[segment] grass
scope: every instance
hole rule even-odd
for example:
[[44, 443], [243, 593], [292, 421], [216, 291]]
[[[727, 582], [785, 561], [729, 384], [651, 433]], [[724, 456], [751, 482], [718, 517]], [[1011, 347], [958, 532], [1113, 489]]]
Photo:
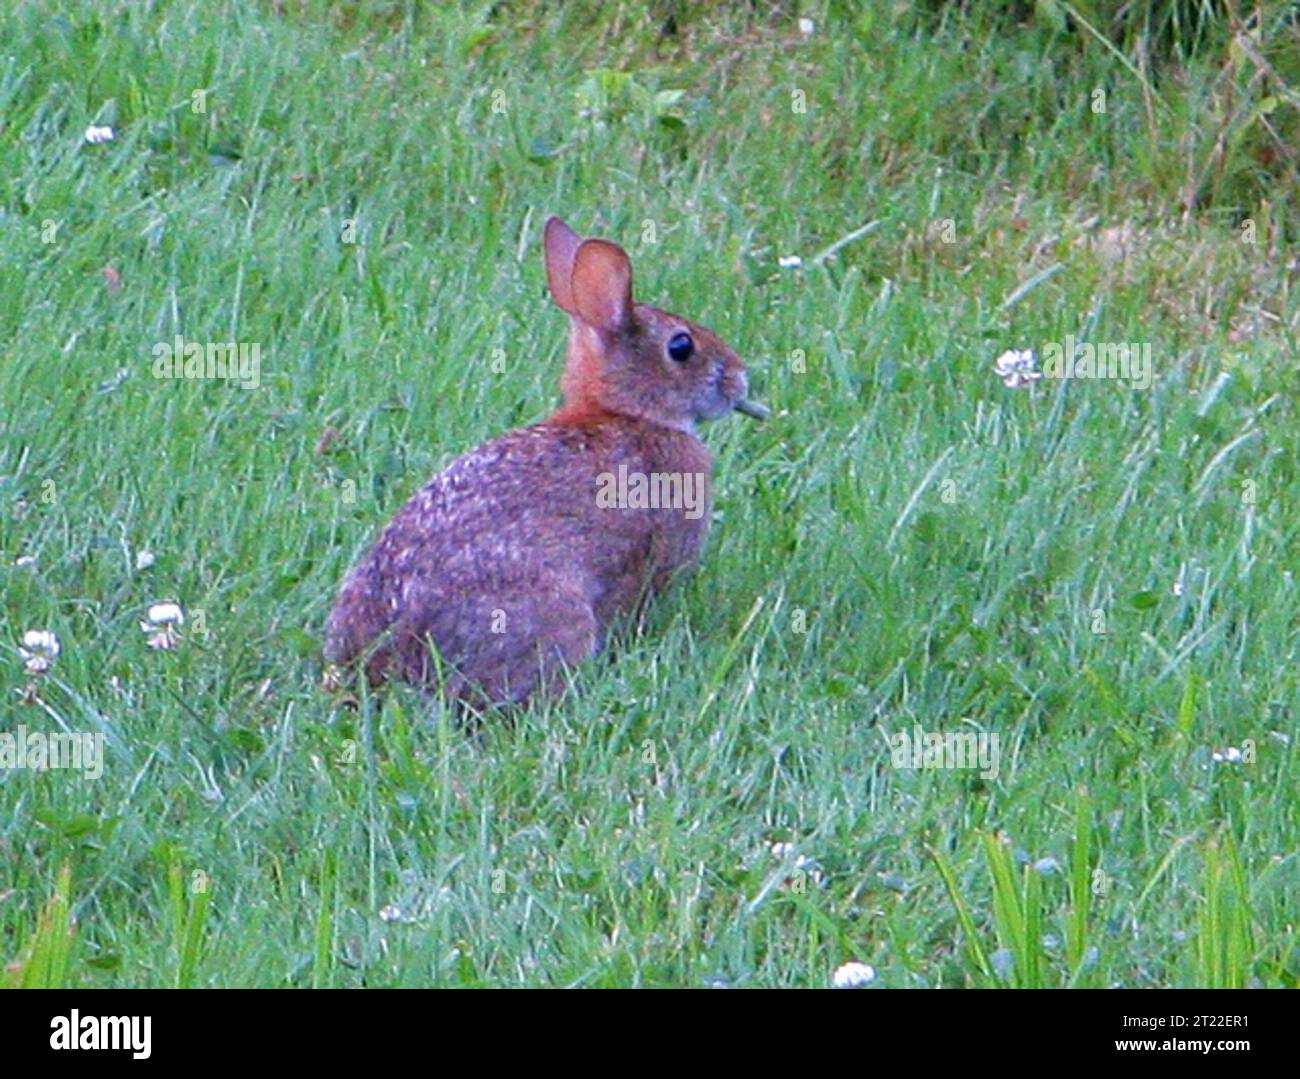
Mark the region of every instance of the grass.
[[[1272, 76], [1226, 48], [1138, 72], [1089, 36], [890, 6], [806, 5], [810, 36], [788, 14], [739, 15], [720, 5], [666, 33], [635, 5], [438, 8], [390, 3], [199, 4], [53, 0], [0, 13], [0, 728], [103, 733], [105, 774], [0, 769], [0, 950], [11, 983], [89, 986], [821, 986], [850, 958], [874, 964], [879, 986], [1294, 986], [1298, 979], [1297, 489], [1295, 199], [1263, 153], [1294, 110], [1280, 90], [1292, 34], [1278, 16], [1258, 39]], [[541, 418], [556, 402], [565, 326], [544, 295], [539, 228], [549, 212], [629, 247], [641, 296], [713, 327], [739, 349], [774, 420], [712, 425], [718, 515], [703, 566], [578, 678], [579, 692], [471, 736], [404, 689], [341, 711], [318, 688], [320, 627], [340, 576], [391, 513], [437, 468], [495, 433]], [[1000, 351], [1065, 339], [1150, 344], [1153, 385], [1083, 380], [1005, 389], [991, 368]], [[153, 377], [153, 348], [174, 339], [261, 344], [258, 388]], [[1000, 736], [998, 773], [893, 767], [890, 736], [916, 728]], [[32, 627], [57, 631], [63, 651], [29, 703], [18, 643]], [[139, 622], [162, 599], [187, 610], [179, 648], [150, 650]], [[85, 144], [90, 123], [115, 126], [114, 142]]]

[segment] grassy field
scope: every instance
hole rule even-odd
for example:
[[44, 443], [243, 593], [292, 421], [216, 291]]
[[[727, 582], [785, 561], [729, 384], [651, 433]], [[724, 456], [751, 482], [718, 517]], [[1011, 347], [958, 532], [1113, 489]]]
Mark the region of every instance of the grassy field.
[[[817, 3], [757, 14], [737, 5], [618, 5], [477, 4], [17, 1], [0, 15], [0, 727], [105, 735], [103, 774], [0, 768], [0, 979], [72, 986], [824, 986], [847, 960], [872, 964], [878, 986], [1291, 986], [1300, 982], [1300, 771], [1295, 261], [1296, 30], [1273, 13], [1238, 42], [1139, 57], [1130, 42], [1069, 25], [928, 14], [937, 5]], [[470, 735], [404, 689], [345, 711], [319, 688], [322, 623], [340, 577], [393, 511], [451, 457], [555, 407], [567, 325], [545, 295], [539, 232], [548, 213], [629, 248], [642, 297], [715, 328], [745, 357], [772, 421], [712, 424], [717, 517], [703, 564], [580, 676], [580, 692]], [[1067, 340], [1149, 346], [1153, 377], [1002, 384], [993, 362], [1006, 349], [1046, 349]], [[157, 349], [177, 338], [259, 347], [256, 385], [154, 377]], [[996, 734], [996, 771], [898, 766], [894, 735]], [[55, 631], [62, 649], [45, 675], [26, 676], [19, 648], [28, 629]], [[145, 612], [166, 600], [186, 610], [176, 648], [150, 648]]]

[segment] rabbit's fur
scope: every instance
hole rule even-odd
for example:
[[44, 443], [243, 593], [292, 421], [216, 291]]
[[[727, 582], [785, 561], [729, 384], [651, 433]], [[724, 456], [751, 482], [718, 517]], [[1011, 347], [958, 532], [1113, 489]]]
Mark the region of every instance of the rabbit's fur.
[[[325, 661], [345, 667], [362, 660], [372, 685], [394, 676], [476, 705], [518, 703], [536, 692], [562, 692], [567, 671], [600, 650], [609, 627], [699, 557], [709, 523], [710, 454], [693, 430], [697, 421], [716, 418], [736, 408], [759, 417], [765, 410], [746, 401], [746, 369], [734, 352], [712, 332], [677, 316], [632, 301], [631, 265], [623, 249], [603, 239], [583, 240], [556, 217], [545, 228], [544, 251], [549, 290], [572, 321], [561, 408], [542, 423], [508, 433], [455, 460], [408, 501], [344, 581], [327, 623]], [[695, 483], [702, 507], [611, 506], [600, 495], [623, 467], [625, 476], [676, 475]]]

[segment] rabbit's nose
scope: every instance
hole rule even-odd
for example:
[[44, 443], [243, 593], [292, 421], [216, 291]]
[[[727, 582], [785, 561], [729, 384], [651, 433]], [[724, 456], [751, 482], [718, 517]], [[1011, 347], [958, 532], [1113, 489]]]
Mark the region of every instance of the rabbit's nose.
[[744, 368], [739, 364], [729, 364], [723, 363], [718, 366], [717, 373], [717, 389], [728, 398], [732, 400], [745, 397], [748, 387], [747, 375]]
[[738, 365], [723, 371], [722, 388], [726, 397], [730, 401], [732, 409], [759, 420], [767, 419], [771, 414], [765, 406], [747, 400], [748, 384], [747, 375], [743, 367]]
[[765, 420], [772, 414], [765, 405], [748, 399], [749, 389], [749, 377], [739, 363], [736, 367], [730, 368], [724, 373], [727, 380], [727, 397], [732, 403], [732, 408], [746, 416], [750, 416], [757, 420]]

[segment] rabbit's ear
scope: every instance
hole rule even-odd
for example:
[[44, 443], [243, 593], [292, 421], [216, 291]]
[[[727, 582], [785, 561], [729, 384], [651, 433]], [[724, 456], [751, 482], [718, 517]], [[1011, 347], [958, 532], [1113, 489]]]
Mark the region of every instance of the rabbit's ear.
[[576, 253], [571, 281], [572, 296], [577, 315], [590, 326], [606, 332], [616, 332], [626, 327], [632, 318], [632, 270], [629, 258], [622, 248], [611, 242], [598, 239], [588, 239], [581, 244]]
[[544, 228], [544, 256], [548, 286], [555, 304], [570, 314], [577, 314], [574, 303], [571, 283], [576, 253], [583, 240], [566, 223], [557, 217], [549, 217]]

